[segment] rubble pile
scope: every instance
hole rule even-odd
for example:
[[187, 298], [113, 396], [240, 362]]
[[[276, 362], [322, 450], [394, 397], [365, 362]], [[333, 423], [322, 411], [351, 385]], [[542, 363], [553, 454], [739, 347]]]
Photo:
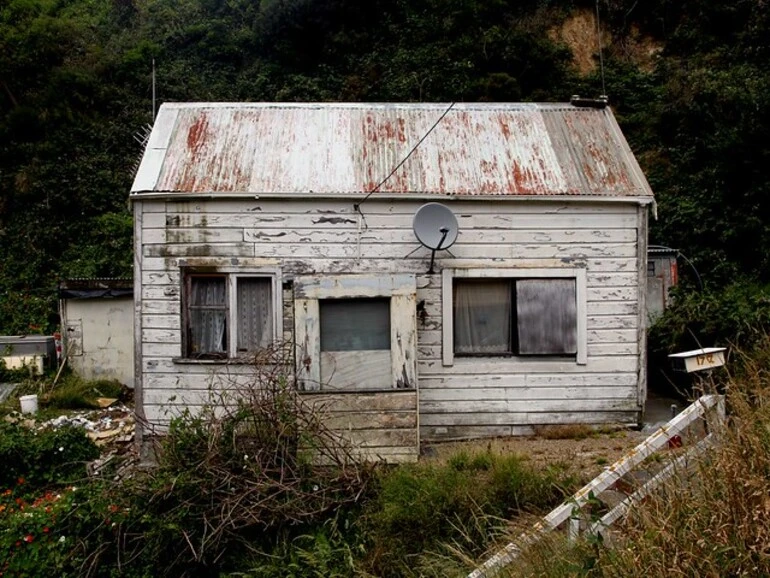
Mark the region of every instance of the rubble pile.
[[111, 405], [98, 409], [76, 411], [45, 421], [37, 421], [17, 413], [7, 416], [5, 420], [20, 423], [31, 429], [41, 430], [69, 426], [83, 427], [86, 431], [86, 435], [101, 449], [101, 456], [87, 465], [90, 475], [97, 475], [105, 471], [106, 466], [115, 467], [114, 475], [116, 479], [124, 477], [139, 460], [134, 446], [135, 416], [132, 409], [111, 399]]

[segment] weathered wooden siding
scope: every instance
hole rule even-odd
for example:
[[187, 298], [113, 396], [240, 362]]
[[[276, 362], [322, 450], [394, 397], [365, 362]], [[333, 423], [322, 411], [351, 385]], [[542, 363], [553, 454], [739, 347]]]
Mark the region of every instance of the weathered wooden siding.
[[[140, 229], [141, 293], [137, 302], [141, 312], [141, 374], [146, 418], [161, 423], [178, 407], [180, 390], [188, 392], [185, 401], [195, 405], [194, 397], [208, 390], [213, 369], [222, 369], [222, 365], [174, 363], [172, 358], [181, 356], [180, 265], [193, 258], [220, 258], [232, 266], [246, 263], [280, 268], [285, 288], [285, 314], [292, 315], [291, 281], [294, 276], [355, 273], [414, 273], [417, 277], [417, 302], [425, 305], [418, 313], [417, 373], [419, 389], [420, 431], [423, 439], [523, 433], [536, 424], [577, 422], [636, 421], [643, 396], [640, 337], [643, 333], [639, 284], [645, 209], [624, 203], [446, 201], [457, 217], [461, 234], [448, 252], [438, 252], [436, 274], [427, 275], [430, 252], [419, 245], [410, 228], [419, 201], [381, 202], [374, 196], [361, 207], [365, 217], [360, 217], [349, 200], [238, 200], [144, 201]], [[456, 359], [451, 367], [442, 365], [442, 267], [518, 268], [581, 267], [586, 270], [586, 363], [582, 366], [571, 360], [533, 359]], [[237, 365], [228, 365], [230, 376], [245, 371]], [[285, 336], [294, 323], [284, 320]]]

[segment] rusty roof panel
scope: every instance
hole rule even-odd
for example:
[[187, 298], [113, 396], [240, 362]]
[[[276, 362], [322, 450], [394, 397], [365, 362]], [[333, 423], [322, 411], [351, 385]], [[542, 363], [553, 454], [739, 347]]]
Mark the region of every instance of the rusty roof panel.
[[[371, 191], [399, 164], [447, 109], [447, 104], [203, 104], [166, 104], [161, 107], [149, 147], [138, 173], [132, 194], [151, 192], [226, 194], [311, 193], [354, 194]], [[475, 196], [587, 195], [605, 197], [645, 197], [653, 195], [609, 109], [584, 109], [568, 105], [528, 104], [458, 104], [450, 111], [407, 160], [378, 190], [384, 192]]]

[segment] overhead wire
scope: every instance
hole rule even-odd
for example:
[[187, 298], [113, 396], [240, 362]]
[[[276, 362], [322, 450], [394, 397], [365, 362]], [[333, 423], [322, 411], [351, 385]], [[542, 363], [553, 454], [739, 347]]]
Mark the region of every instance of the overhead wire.
[[409, 151], [403, 159], [374, 187], [373, 187], [359, 203], [354, 204], [354, 209], [361, 215], [365, 222], [365, 218], [360, 207], [364, 203], [388, 181], [407, 161], [452, 109], [456, 105], [456, 101], [450, 104], [443, 112], [440, 116], [428, 130]]

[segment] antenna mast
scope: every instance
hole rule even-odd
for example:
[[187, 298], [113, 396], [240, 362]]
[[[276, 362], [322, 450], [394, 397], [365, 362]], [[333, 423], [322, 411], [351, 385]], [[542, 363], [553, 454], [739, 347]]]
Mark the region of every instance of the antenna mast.
[[154, 123], [156, 112], [156, 77], [155, 64], [155, 60], [153, 57], [152, 62], [152, 111], [151, 118]]
[[599, 0], [596, 0], [596, 15], [597, 37], [600, 64], [600, 68], [602, 85], [602, 95], [600, 95], [600, 99], [607, 99], [607, 96], [605, 84], [605, 80], [603, 56], [602, 41], [602, 37], [600, 17], [599, 6]]

